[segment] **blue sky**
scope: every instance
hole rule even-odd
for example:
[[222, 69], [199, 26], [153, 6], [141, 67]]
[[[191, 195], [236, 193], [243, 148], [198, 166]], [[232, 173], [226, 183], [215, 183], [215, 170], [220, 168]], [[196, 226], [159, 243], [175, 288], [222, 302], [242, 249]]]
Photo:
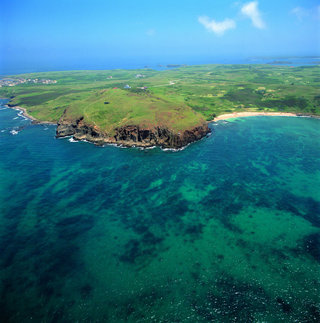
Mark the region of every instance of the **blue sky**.
[[181, 62], [200, 57], [217, 57], [289, 55], [318, 55], [320, 51], [320, 0], [261, 0], [257, 1], [199, 0], [170, 1], [84, 0], [2, 0], [0, 6], [0, 70], [17, 66], [35, 68], [39, 66], [56, 66], [62, 68], [88, 66], [88, 62], [95, 62], [102, 65], [106, 62], [131, 62], [144, 60], [151, 61]]

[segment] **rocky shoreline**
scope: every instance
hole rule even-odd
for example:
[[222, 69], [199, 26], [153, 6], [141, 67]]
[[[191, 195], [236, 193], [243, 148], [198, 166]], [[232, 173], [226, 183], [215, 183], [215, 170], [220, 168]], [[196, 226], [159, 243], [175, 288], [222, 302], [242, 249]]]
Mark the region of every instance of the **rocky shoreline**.
[[22, 111], [23, 115], [31, 120], [33, 124], [50, 124], [57, 125], [56, 134], [56, 138], [72, 137], [73, 139], [81, 141], [87, 141], [100, 146], [107, 144], [113, 144], [118, 146], [147, 148], [157, 146], [163, 148], [176, 149], [180, 149], [185, 147], [191, 143], [200, 140], [212, 132], [208, 125], [209, 123], [232, 118], [255, 116], [292, 116], [303, 117], [320, 118], [320, 116], [309, 114], [274, 112], [237, 112], [221, 115], [217, 117], [213, 120], [182, 132], [175, 132], [165, 127], [157, 126], [150, 128], [146, 128], [135, 125], [127, 125], [115, 129], [112, 136], [100, 130], [97, 126], [86, 123], [83, 117], [73, 120], [65, 119], [63, 115], [57, 123], [46, 121], [40, 121], [28, 114], [25, 108], [8, 104], [6, 106], [10, 108]]
[[156, 146], [164, 148], [180, 149], [191, 143], [199, 140], [208, 135], [211, 131], [207, 124], [204, 124], [185, 131], [176, 133], [164, 127], [156, 126], [152, 128], [145, 128], [135, 125], [129, 125], [117, 128], [114, 130], [114, 134], [111, 136], [106, 133], [101, 131], [95, 126], [90, 125], [85, 122], [83, 118], [72, 121], [60, 120], [58, 123], [56, 133], [56, 137], [59, 138], [72, 136], [73, 139], [78, 140], [85, 140], [93, 143], [97, 145], [114, 144], [129, 147], [141, 147], [146, 148]]
[[76, 140], [88, 141], [96, 145], [102, 146], [106, 144], [114, 144], [118, 146], [147, 148], [157, 146], [162, 148], [179, 149], [183, 148], [191, 143], [199, 140], [208, 135], [211, 131], [207, 123], [203, 124], [182, 132], [174, 132], [165, 127], [156, 126], [152, 128], [143, 128], [137, 125], [129, 125], [121, 127], [115, 129], [114, 134], [111, 136], [101, 130], [97, 127], [86, 123], [83, 117], [75, 120], [65, 120], [63, 116], [57, 123], [46, 121], [40, 121], [29, 114], [25, 108], [18, 106], [7, 104], [6, 107], [21, 111], [22, 111], [23, 115], [31, 120], [33, 124], [50, 124], [57, 125], [56, 134], [56, 138], [71, 137]]

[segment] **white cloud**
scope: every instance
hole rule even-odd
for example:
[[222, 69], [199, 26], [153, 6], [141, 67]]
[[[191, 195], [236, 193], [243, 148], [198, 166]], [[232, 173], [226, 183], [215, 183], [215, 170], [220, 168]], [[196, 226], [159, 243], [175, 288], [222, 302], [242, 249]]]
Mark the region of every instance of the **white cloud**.
[[304, 21], [304, 20], [312, 18], [317, 20], [320, 19], [320, 5], [318, 5], [318, 6], [310, 8], [300, 7], [300, 6], [293, 8], [290, 12], [290, 14], [294, 15], [300, 22]]
[[307, 9], [300, 7], [296, 7], [292, 9], [290, 13], [296, 16], [296, 18], [300, 21], [301, 21], [306, 17], [310, 14], [309, 13]]
[[261, 14], [258, 8], [258, 3], [257, 1], [253, 1], [243, 5], [241, 9], [241, 13], [251, 19], [252, 22], [255, 27], [260, 29], [264, 29], [266, 26], [261, 16]]
[[223, 21], [221, 22], [217, 22], [214, 20], [212, 19], [211, 21], [208, 17], [204, 16], [202, 16], [198, 18], [198, 20], [207, 30], [216, 34], [220, 36], [223, 35], [226, 30], [233, 29], [236, 27], [236, 24], [234, 20], [227, 18]]

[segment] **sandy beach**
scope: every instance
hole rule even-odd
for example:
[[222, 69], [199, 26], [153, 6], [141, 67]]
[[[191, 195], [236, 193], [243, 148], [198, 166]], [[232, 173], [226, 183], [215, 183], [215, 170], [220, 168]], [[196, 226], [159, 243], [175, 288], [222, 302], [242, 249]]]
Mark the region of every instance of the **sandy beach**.
[[258, 116], [298, 116], [298, 115], [294, 113], [276, 112], [233, 112], [235, 113], [225, 114], [221, 115], [217, 117], [212, 120], [214, 122], [221, 120], [225, 120], [233, 118], [243, 117]]
[[29, 115], [26, 109], [22, 107], [18, 106], [13, 106], [5, 105], [9, 108], [21, 111], [23, 112], [23, 116], [24, 116], [29, 119], [33, 121], [33, 123], [42, 124], [53, 124], [55, 125], [56, 123], [48, 121], [40, 121], [33, 117], [34, 116]]

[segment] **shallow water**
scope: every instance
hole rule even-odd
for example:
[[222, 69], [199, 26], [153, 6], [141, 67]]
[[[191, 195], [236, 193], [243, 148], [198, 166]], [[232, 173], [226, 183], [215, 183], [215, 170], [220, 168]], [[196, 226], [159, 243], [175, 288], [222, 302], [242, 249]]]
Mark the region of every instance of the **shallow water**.
[[[250, 117], [212, 124], [214, 134], [178, 152], [162, 151], [158, 148], [150, 150], [124, 149], [110, 146], [102, 148], [88, 143], [71, 142], [67, 139], [54, 140], [55, 126], [34, 125], [20, 117], [16, 119], [17, 111], [0, 108], [0, 283], [0, 312], [4, 321], [21, 322], [209, 322], [319, 322], [320, 316], [320, 120], [289, 117]], [[13, 136], [12, 130], [19, 132]]]

